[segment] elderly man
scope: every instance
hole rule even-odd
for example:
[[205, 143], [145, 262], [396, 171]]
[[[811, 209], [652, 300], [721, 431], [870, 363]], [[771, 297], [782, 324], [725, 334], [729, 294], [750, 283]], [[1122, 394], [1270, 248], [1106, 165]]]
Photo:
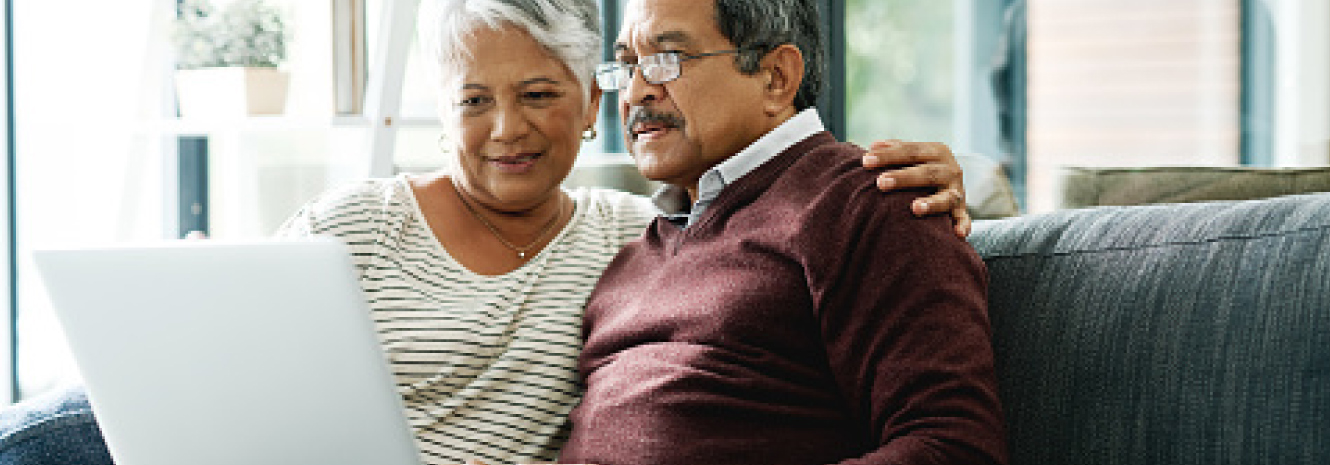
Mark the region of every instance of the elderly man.
[[618, 254], [588, 301], [579, 369], [587, 388], [560, 461], [606, 465], [985, 464], [1005, 462], [1004, 436], [996, 389], [983, 264], [969, 246], [951, 232], [947, 217], [915, 218], [908, 209], [918, 193], [880, 193], [871, 187], [871, 173], [858, 168], [863, 149], [838, 142], [824, 130], [813, 104], [825, 82], [816, 7], [807, 0], [632, 0], [616, 43], [616, 62], [603, 65], [597, 74], [603, 88], [618, 91], [633, 154], [643, 174], [673, 186], [658, 196], [676, 213], [656, 219], [643, 238]]

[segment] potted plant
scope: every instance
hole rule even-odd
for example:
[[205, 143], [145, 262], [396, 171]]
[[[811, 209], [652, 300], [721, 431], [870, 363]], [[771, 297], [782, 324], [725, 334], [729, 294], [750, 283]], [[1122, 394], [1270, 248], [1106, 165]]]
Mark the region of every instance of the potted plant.
[[208, 0], [183, 0], [172, 32], [177, 61], [176, 84], [178, 105], [182, 117], [232, 117], [236, 116], [280, 114], [284, 111], [289, 75], [278, 67], [286, 58], [286, 34], [282, 11], [259, 0], [234, 0], [219, 8]]

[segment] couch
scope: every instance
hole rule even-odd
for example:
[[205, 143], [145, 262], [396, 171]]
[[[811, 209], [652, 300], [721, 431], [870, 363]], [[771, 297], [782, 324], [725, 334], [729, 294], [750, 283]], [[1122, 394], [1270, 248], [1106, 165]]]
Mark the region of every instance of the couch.
[[978, 222], [970, 240], [983, 257], [991, 274], [990, 303], [1001, 395], [1009, 430], [1012, 465], [1202, 464], [1330, 465], [1330, 194], [1308, 194], [1260, 200], [1059, 210], [1049, 214]]
[[[1312, 194], [1253, 201], [1093, 208], [978, 222], [970, 239], [987, 263], [991, 278], [990, 303], [1001, 393], [1008, 427], [1012, 465], [1182, 465], [1321, 465], [1330, 464], [1330, 194]], [[77, 431], [94, 427], [85, 407], [75, 401], [51, 427]], [[104, 449], [85, 447], [87, 455], [56, 463], [107, 463]], [[7, 441], [22, 446], [27, 438], [0, 437], [0, 464], [26, 449], [2, 446]]]

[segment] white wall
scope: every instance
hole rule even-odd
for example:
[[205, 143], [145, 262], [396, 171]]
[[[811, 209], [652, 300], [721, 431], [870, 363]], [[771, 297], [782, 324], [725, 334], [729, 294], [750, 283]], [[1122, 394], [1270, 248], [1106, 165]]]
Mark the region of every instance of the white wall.
[[1330, 3], [1323, 0], [1303, 0], [1306, 8], [1302, 26], [1302, 37], [1300, 42], [1305, 46], [1301, 58], [1306, 67], [1303, 71], [1303, 93], [1305, 105], [1301, 115], [1304, 129], [1301, 135], [1298, 150], [1301, 164], [1310, 165], [1323, 165], [1330, 164]]
[[1275, 162], [1281, 166], [1321, 166], [1330, 164], [1330, 3], [1323, 0], [1267, 0], [1274, 20], [1276, 33], [1276, 69]]

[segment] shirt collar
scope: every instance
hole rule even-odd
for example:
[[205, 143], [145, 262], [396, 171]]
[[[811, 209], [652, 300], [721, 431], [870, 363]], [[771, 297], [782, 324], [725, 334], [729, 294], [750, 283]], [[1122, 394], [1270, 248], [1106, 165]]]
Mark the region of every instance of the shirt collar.
[[760, 138], [738, 153], [724, 160], [704, 173], [699, 181], [698, 192], [699, 197], [691, 206], [686, 189], [677, 186], [667, 185], [658, 190], [653, 197], [654, 204], [667, 214], [682, 214], [693, 213], [693, 217], [702, 212], [689, 212], [696, 205], [707, 206], [727, 186], [796, 144], [814, 135], [825, 131], [825, 127], [815, 108], [809, 108], [800, 112]]

